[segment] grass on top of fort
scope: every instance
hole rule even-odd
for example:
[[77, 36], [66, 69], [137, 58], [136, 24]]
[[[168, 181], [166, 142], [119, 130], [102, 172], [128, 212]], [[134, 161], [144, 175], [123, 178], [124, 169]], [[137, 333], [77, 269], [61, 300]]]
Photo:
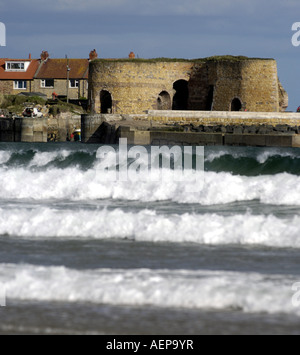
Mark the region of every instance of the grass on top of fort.
[[272, 60], [272, 58], [252, 58], [244, 56], [221, 55], [223, 56], [214, 56], [203, 58], [194, 59], [174, 58], [166, 58], [162, 57], [158, 58], [148, 58], [150, 59], [142, 58], [114, 58], [110, 59], [100, 58], [96, 59], [95, 62], [111, 62], [109, 61], [118, 62], [126, 62], [145, 63], [168, 62], [191, 62], [195, 63], [200, 62], [236, 62], [252, 60]]

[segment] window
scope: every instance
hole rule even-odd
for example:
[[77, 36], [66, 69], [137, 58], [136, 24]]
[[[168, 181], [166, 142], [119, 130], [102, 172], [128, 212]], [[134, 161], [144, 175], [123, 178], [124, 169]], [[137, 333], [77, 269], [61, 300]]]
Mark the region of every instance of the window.
[[27, 82], [25, 81], [14, 81], [14, 89], [27, 89]]
[[23, 62], [6, 62], [6, 71], [25, 71], [25, 63]]
[[54, 79], [44, 79], [42, 80], [41, 81], [41, 88], [54, 88]]
[[69, 82], [69, 87], [72, 88], [78, 88], [79, 86], [79, 81], [74, 79], [71, 79]]

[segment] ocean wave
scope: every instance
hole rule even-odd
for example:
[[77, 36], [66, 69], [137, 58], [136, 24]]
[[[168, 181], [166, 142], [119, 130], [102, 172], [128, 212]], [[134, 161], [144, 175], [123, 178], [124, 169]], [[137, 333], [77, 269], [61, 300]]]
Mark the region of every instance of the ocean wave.
[[266, 148], [248, 147], [205, 147], [206, 154], [205, 159], [208, 162], [212, 162], [216, 160], [225, 156], [230, 156], [235, 159], [246, 158], [253, 158], [259, 163], [263, 164], [267, 162], [269, 158], [275, 157], [284, 158], [290, 157], [288, 158], [296, 159], [300, 158], [300, 150], [293, 148], [278, 148], [274, 147], [272, 148], [264, 147]]
[[50, 169], [46, 171], [31, 171], [23, 168], [11, 169], [0, 168], [0, 198], [4, 200], [11, 199], [15, 200], [28, 199], [40, 201], [49, 199], [78, 201], [108, 199], [150, 202], [157, 201], [171, 201], [181, 203], [207, 205], [227, 204], [233, 202], [258, 200], [264, 204], [300, 206], [300, 176], [285, 173], [273, 175], [266, 175], [250, 177], [221, 172], [220, 173], [212, 172], [199, 172], [190, 178], [177, 179], [177, 173], [171, 170], [155, 171], [152, 175], [145, 171], [140, 173], [137, 179], [128, 178], [126, 182], [112, 178], [104, 172], [96, 168], [85, 171], [73, 167], [65, 169]]
[[5, 292], [6, 300], [27, 300], [67, 302], [88, 302], [97, 304], [147, 306], [220, 310], [236, 310], [247, 313], [262, 312], [271, 314], [278, 313], [292, 314], [300, 317], [300, 308], [293, 307], [292, 300], [293, 295], [292, 286], [297, 280], [293, 276], [267, 275], [252, 273], [229, 272], [221, 271], [160, 270], [140, 269], [116, 269], [76, 270], [63, 267], [50, 267], [27, 265], [1, 264], [0, 279], [1, 291]]
[[299, 176], [300, 174], [300, 156], [291, 152], [281, 152], [278, 150], [271, 150], [273, 151], [265, 150], [259, 154], [256, 150], [256, 154], [244, 152], [231, 152], [220, 150], [219, 152], [209, 153], [205, 159], [205, 171], [229, 172], [235, 175], [252, 176], [269, 175], [273, 175], [281, 173], [288, 173]]
[[[33, 171], [36, 169], [47, 170], [54, 168], [58, 168], [62, 169], [75, 167], [85, 169], [92, 168], [96, 158], [96, 153], [95, 151], [83, 148], [71, 149], [65, 149], [57, 148], [59, 149], [40, 150], [31, 146], [27, 149], [23, 146], [17, 150], [18, 146], [15, 146], [14, 149], [0, 150], [0, 166], [5, 169], [22, 168]], [[42, 148], [48, 148], [46, 146]]]
[[3, 238], [10, 236], [30, 239], [34, 238], [43, 239], [47, 238], [78, 239], [130, 239], [140, 242], [194, 243], [208, 245], [256, 245], [283, 248], [300, 248], [300, 217], [296, 216], [292, 218], [278, 218], [272, 215], [267, 216], [261, 215], [256, 216], [248, 214], [243, 215], [223, 216], [215, 214], [206, 214], [200, 215], [186, 213], [182, 215], [162, 215], [150, 210], [143, 210], [139, 212], [125, 212], [119, 209], [110, 211], [106, 209], [100, 210], [57, 210], [48, 208], [22, 209], [2, 209], [0, 211], [0, 234]]
[[[300, 176], [300, 150], [288, 148], [269, 148], [237, 147], [205, 147], [204, 152], [205, 170], [217, 172], [229, 172], [235, 175], [255, 176], [264, 175], [272, 175], [282, 173], [288, 173]], [[66, 146], [63, 148], [59, 147], [55, 149], [50, 145], [40, 150], [31, 147], [19, 149], [15, 147], [7, 150], [0, 150], [0, 167], [7, 169], [23, 167], [25, 170], [36, 171], [48, 171], [52, 169], [69, 169], [76, 168], [84, 171], [95, 168], [99, 162], [97, 158], [98, 147], [91, 148], [88, 146]], [[112, 167], [117, 165], [118, 158], [117, 154], [118, 146], [113, 146], [115, 152], [108, 155], [107, 166]], [[150, 147], [148, 147], [148, 155], [139, 158], [139, 163], [148, 167], [150, 163]], [[128, 167], [134, 160], [129, 158], [127, 163]]]

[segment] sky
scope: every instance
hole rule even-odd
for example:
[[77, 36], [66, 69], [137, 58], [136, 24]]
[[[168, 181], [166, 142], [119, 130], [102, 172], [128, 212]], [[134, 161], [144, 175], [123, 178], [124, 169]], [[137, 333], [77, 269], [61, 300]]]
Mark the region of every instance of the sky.
[[63, 58], [67, 55], [71, 58], [87, 58], [92, 49], [96, 49], [100, 58], [125, 58], [132, 51], [140, 58], [150, 58], [161, 57], [195, 59], [217, 55], [241, 55], [252, 57], [273, 58], [277, 60], [279, 78], [289, 95], [289, 111], [295, 111], [300, 104], [299, 80], [300, 76], [300, 46], [296, 47], [292, 44], [292, 36], [298, 33], [292, 30], [293, 23], [300, 22], [300, 0], [142, 0], [0, 0], [0, 20], [6, 27], [6, 46], [0, 46], [0, 57], [13, 58], [28, 58], [30, 52], [33, 58], [38, 58], [43, 50], [47, 50], [52, 58]]

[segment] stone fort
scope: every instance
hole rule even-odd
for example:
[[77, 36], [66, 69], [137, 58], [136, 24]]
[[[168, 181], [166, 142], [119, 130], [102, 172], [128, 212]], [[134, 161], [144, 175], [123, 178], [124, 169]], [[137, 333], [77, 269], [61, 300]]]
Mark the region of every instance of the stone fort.
[[95, 59], [89, 63], [89, 100], [91, 112], [96, 113], [129, 114], [143, 114], [150, 110], [232, 111], [273, 112], [280, 112], [285, 111], [288, 105], [288, 96], [278, 79], [277, 64], [274, 59], [263, 59], [243, 57], [225, 56], [193, 60], [160, 58], [154, 59], [136, 59], [132, 52], [127, 59]]

